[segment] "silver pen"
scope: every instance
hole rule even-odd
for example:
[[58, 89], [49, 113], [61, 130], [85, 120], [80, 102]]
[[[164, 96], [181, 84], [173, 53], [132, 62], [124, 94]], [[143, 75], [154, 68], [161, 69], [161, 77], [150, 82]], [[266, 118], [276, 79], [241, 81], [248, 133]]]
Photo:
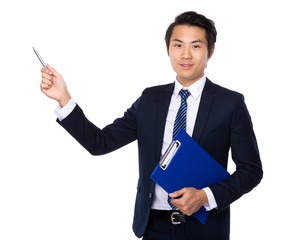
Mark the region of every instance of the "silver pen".
[[40, 61], [44, 68], [48, 68], [47, 67], [44, 61], [41, 57], [37, 50], [35, 49], [37, 48], [32, 47], [36, 55]]

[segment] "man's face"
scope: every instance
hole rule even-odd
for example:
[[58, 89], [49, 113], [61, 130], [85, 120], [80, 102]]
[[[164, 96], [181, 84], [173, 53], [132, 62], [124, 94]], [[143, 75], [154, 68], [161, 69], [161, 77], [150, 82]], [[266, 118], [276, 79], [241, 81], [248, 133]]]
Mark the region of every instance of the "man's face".
[[[182, 85], [187, 87], [191, 85], [201, 78], [204, 74], [204, 71], [207, 65], [209, 59], [208, 52], [208, 43], [205, 36], [205, 30], [195, 26], [179, 25], [174, 27], [173, 32], [170, 39], [169, 51], [168, 52], [170, 59], [172, 67], [177, 74], [177, 79]], [[214, 48], [214, 46], [210, 55], [211, 58]]]

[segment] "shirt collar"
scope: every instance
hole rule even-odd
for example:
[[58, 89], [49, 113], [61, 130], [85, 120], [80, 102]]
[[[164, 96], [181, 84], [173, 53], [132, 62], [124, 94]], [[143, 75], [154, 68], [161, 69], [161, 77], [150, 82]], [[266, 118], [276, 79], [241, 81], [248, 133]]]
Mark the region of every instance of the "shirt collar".
[[177, 79], [176, 78], [175, 85], [173, 95], [174, 93], [177, 98], [179, 95], [179, 91], [180, 93], [181, 89], [188, 89], [190, 92], [192, 97], [196, 100], [198, 99], [202, 92], [204, 88], [204, 86], [206, 82], [206, 76], [204, 75], [203, 77], [190, 86], [188, 87], [184, 87], [179, 83]]

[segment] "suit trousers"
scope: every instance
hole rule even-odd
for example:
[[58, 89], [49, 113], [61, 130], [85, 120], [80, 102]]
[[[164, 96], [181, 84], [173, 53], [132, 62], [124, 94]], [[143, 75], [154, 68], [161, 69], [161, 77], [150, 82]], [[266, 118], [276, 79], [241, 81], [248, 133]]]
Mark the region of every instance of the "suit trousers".
[[168, 221], [162, 220], [157, 219], [153, 217], [150, 217], [148, 225], [143, 237], [143, 240], [186, 240], [191, 239], [193, 238], [189, 238], [189, 234], [187, 232], [187, 222], [179, 224], [180, 225], [175, 225]]
[[205, 223], [204, 225], [199, 222], [192, 216], [186, 216], [186, 221], [180, 224], [173, 224], [168, 218], [167, 220], [158, 218], [152, 213], [150, 216], [148, 224], [142, 240], [230, 240], [229, 233], [229, 227], [221, 230], [221, 226], [215, 224], [213, 219], [211, 223], [215, 226], [213, 227], [209, 226], [206, 230]]

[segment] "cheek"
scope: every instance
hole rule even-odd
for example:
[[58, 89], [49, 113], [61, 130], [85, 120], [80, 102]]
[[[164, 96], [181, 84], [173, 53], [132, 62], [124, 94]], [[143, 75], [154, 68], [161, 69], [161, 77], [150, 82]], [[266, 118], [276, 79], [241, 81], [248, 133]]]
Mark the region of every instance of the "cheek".
[[205, 69], [207, 66], [208, 59], [206, 58], [200, 58], [198, 62], [198, 67], [201, 68]]
[[174, 70], [176, 69], [178, 65], [176, 59], [172, 57], [170, 57], [170, 61], [171, 65]]

